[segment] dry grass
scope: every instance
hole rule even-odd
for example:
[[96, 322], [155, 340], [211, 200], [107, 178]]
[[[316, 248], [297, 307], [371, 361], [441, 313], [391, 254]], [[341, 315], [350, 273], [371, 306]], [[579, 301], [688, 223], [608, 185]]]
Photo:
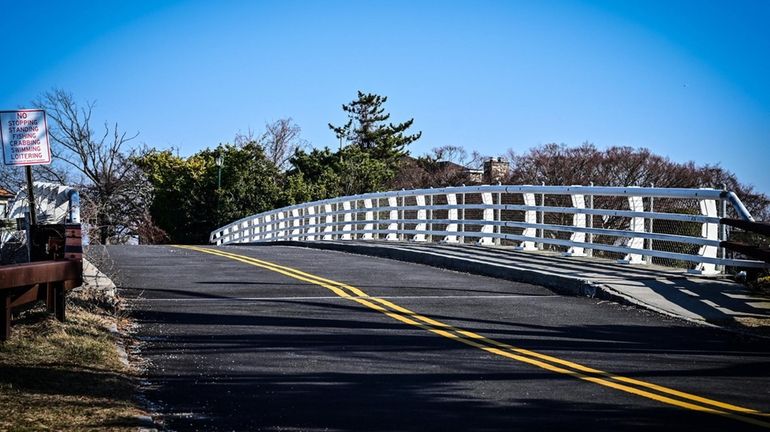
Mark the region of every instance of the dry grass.
[[138, 424], [136, 416], [142, 414], [133, 399], [134, 389], [131, 371], [121, 363], [115, 348], [115, 337], [109, 329], [118, 318], [74, 306], [68, 308], [68, 320], [64, 323], [57, 321], [40, 307], [25, 312], [14, 322], [12, 338], [0, 345], [0, 431], [90, 430], [111, 431], [136, 431]]

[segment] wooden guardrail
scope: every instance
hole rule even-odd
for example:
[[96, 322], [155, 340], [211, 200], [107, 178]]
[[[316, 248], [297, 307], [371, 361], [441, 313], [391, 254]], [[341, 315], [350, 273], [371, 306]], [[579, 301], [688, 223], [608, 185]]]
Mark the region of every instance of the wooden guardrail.
[[64, 321], [66, 317], [65, 307], [66, 303], [65, 298], [67, 291], [82, 284], [82, 261], [42, 261], [25, 264], [4, 266], [0, 267], [0, 341], [8, 340], [11, 333], [11, 314], [12, 308], [39, 301], [45, 301], [50, 313], [54, 313], [59, 320]]

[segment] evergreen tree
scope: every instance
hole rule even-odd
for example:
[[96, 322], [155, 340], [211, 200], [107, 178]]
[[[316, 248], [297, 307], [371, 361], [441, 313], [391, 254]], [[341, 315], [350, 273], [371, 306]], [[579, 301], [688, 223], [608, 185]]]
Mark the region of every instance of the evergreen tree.
[[407, 154], [406, 147], [421, 137], [421, 131], [411, 135], [405, 133], [412, 126], [414, 119], [410, 119], [402, 123], [386, 123], [391, 115], [385, 111], [383, 106], [388, 97], [375, 94], [358, 91], [358, 98], [348, 104], [343, 104], [342, 109], [348, 114], [348, 122], [341, 126], [335, 126], [329, 123], [329, 128], [335, 133], [338, 139], [345, 139], [350, 143], [369, 153], [374, 158], [389, 163]]

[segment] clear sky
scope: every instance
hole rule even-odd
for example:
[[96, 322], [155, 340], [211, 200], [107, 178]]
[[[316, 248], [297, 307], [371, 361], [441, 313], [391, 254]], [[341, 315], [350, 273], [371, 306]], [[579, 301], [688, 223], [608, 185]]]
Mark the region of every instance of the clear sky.
[[26, 108], [35, 96], [56, 86], [72, 92], [78, 100], [96, 100], [98, 118], [117, 122], [129, 132], [140, 132], [138, 142], [161, 148], [179, 147], [183, 156], [231, 140], [238, 131], [262, 130], [265, 122], [291, 116], [303, 129], [303, 137], [317, 147], [337, 144], [326, 123], [343, 123], [341, 104], [354, 100], [357, 89], [386, 95], [394, 121], [415, 118], [415, 129], [424, 135], [410, 150], [417, 155], [442, 144], [461, 145], [488, 155], [501, 155], [509, 148], [522, 152], [533, 146], [553, 142], [577, 145], [587, 140], [602, 148], [614, 145], [645, 147], [676, 161], [719, 164], [737, 173], [740, 179], [770, 194], [770, 0], [560, 1], [236, 1], [0, 1], [0, 109]]

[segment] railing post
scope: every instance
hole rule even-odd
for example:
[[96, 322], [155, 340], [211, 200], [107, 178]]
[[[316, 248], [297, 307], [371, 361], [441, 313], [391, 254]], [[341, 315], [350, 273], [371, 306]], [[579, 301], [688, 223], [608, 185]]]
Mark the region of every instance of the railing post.
[[[464, 236], [465, 231], [466, 209], [465, 210], [466, 200], [466, 194], [464, 190], [461, 194], [462, 198], [461, 219], [460, 217], [461, 222], [460, 224], [461, 232], [463, 233], [460, 237], [460, 243], [463, 244], [465, 243], [465, 234]], [[462, 186], [465, 187], [465, 185]]]
[[[720, 221], [727, 216], [727, 200], [722, 196], [719, 200], [719, 215]], [[728, 240], [727, 230], [728, 226], [720, 222], [719, 227], [719, 238], [720, 242]], [[723, 247], [719, 247], [719, 255], [721, 259], [726, 259], [726, 249]], [[726, 273], [726, 266], [721, 265], [717, 268], [722, 274]], [[726, 192], [726, 184], [722, 184], [722, 190]]]
[[380, 213], [381, 201], [379, 197], [376, 200], [376, 204], [377, 210], [375, 213], [375, 233], [373, 233], [373, 236], [375, 240], [379, 240], [380, 238], [380, 232], [379, 234], [380, 226], [380, 222], [379, 224], [380, 217]]
[[[428, 196], [430, 197], [429, 204], [431, 208], [428, 211], [428, 217], [429, 221], [428, 228], [429, 233], [428, 236], [428, 240], [431, 244], [433, 241], [433, 234], [432, 236], [433, 228], [433, 223], [434, 215], [433, 208], [432, 208], [434, 204], [434, 195], [432, 194]], [[432, 186], [431, 189], [433, 189]]]
[[[648, 219], [648, 233], [654, 233], [654, 220], [651, 216]], [[649, 212], [652, 213], [654, 212], [654, 197], [650, 196], [649, 199]], [[647, 249], [652, 252], [653, 249], [653, 238], [648, 238], [647, 241]], [[652, 255], [645, 255], [644, 259], [647, 264], [652, 264]], [[651, 183], [651, 187], [655, 187]]]
[[[545, 212], [543, 208], [545, 207], [545, 194], [543, 191], [540, 195], [540, 205], [541, 209], [538, 212], [539, 224], [544, 224], [544, 218]], [[540, 239], [544, 239], [544, 230], [542, 227], [537, 230], [538, 236]], [[544, 249], [545, 245], [543, 242], [539, 242], [536, 247], [540, 250]], [[541, 186], [545, 186], [545, 182], [541, 182]]]
[[340, 220], [340, 216], [339, 209], [340, 205], [339, 201], [335, 202], [334, 211], [334, 221], [333, 230], [334, 234], [333, 238], [336, 240], [339, 240], [341, 236], [340, 233], [340, 226], [339, 222]]
[[[400, 241], [404, 241], [405, 239], [404, 229], [405, 225], [404, 221], [405, 219], [405, 198], [402, 194], [401, 198], [400, 213], [400, 222], [399, 237]], [[404, 190], [403, 188], [402, 191]]]
[[299, 207], [299, 237], [296, 239], [299, 241], [304, 241], [308, 238], [305, 234], [307, 231], [307, 222], [305, 219], [305, 207]]
[[[588, 208], [592, 210], [594, 209], [594, 194], [588, 196]], [[594, 227], [593, 223], [594, 215], [592, 214], [587, 214], [588, 222], [588, 227], [592, 229]], [[592, 231], [588, 236], [588, 243], [593, 244], [594, 240], [594, 235]], [[593, 256], [593, 248], [587, 250], [587, 255], [591, 257]], [[591, 181], [590, 185], [592, 188], [595, 184]]]
[[[496, 217], [495, 219], [497, 223], [495, 228], [495, 232], [499, 235], [494, 240], [495, 245], [501, 245], [501, 239], [499, 236], [501, 233], [501, 224], [502, 220], [501, 215], [501, 209], [499, 208], [502, 205], [501, 197], [501, 193], [499, 192], [495, 195], [497, 195], [497, 204], [498, 208], [495, 209]], [[498, 186], [502, 183], [498, 182]]]

